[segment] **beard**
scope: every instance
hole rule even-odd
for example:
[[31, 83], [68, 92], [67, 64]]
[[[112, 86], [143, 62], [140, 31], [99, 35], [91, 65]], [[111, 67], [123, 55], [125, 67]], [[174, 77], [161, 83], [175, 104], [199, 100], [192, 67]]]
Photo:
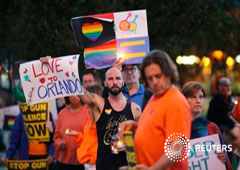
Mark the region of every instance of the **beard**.
[[[110, 94], [115, 95], [113, 96], [117, 96], [120, 92], [121, 94], [123, 87], [113, 86], [112, 88], [107, 87], [108, 90]], [[112, 90], [117, 87], [119, 89], [117, 90]]]

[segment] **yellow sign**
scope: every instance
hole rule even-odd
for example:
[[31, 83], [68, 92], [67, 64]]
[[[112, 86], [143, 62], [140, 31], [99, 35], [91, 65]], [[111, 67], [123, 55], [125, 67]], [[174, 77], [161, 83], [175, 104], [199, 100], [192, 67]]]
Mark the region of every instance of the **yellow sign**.
[[24, 125], [25, 127], [25, 131], [29, 140], [31, 141], [35, 141], [46, 142], [50, 141], [50, 137], [49, 132], [46, 126], [46, 121], [49, 121], [49, 103], [47, 102], [43, 102], [45, 103], [41, 103], [28, 106], [27, 104], [21, 104], [20, 108], [23, 114]]
[[136, 155], [134, 150], [133, 135], [132, 131], [125, 131], [124, 134], [124, 142], [126, 145], [126, 149], [127, 157], [129, 165], [129, 170], [133, 170], [133, 167], [136, 166], [137, 162]]
[[6, 164], [7, 170], [48, 170], [48, 163], [47, 159], [42, 159], [38, 160], [10, 160], [6, 161]]

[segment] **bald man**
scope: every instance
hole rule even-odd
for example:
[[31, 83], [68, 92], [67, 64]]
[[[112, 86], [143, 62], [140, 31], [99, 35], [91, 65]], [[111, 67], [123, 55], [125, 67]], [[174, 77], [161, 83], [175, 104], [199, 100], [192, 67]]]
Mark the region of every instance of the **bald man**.
[[227, 126], [231, 128], [233, 128], [234, 124], [232, 122], [229, 117], [232, 113], [233, 112], [234, 104], [231, 97], [232, 92], [231, 89], [231, 83], [228, 77], [223, 77], [219, 79], [218, 84], [218, 92], [215, 94], [210, 102], [210, 103], [207, 115], [207, 119], [215, 123], [219, 126], [221, 131], [222, 131], [222, 126]]
[[81, 96], [81, 100], [94, 110], [99, 110], [95, 112], [93, 112], [97, 127], [98, 142], [97, 161], [96, 166], [97, 170], [114, 170], [129, 165], [126, 158], [126, 154], [123, 150], [117, 154], [113, 154], [111, 150], [111, 140], [112, 136], [116, 135], [118, 131], [118, 127], [121, 122], [128, 120], [138, 120], [141, 114], [141, 110], [138, 105], [127, 100], [127, 98], [123, 95], [122, 90], [124, 84], [122, 75], [120, 70], [116, 67], [112, 67], [106, 72], [104, 85], [108, 89], [109, 97], [105, 99], [95, 94], [91, 93], [84, 89], [84, 95]]
[[[113, 154], [111, 150], [111, 142], [112, 136], [116, 135], [118, 131], [119, 124], [124, 121], [129, 120], [138, 120], [141, 114], [141, 109], [138, 105], [127, 100], [127, 98], [123, 95], [122, 90], [124, 83], [121, 71], [116, 67], [112, 67], [108, 69], [105, 75], [105, 79], [104, 84], [107, 89], [109, 94], [108, 98], [103, 98], [95, 94], [88, 92], [83, 86], [84, 94], [80, 96], [81, 100], [91, 108], [94, 110], [94, 119], [96, 122], [97, 131], [98, 139], [98, 146], [96, 168], [98, 170], [117, 170], [120, 168], [125, 168], [128, 164], [125, 151], [121, 151], [117, 154]], [[41, 62], [46, 64], [51, 57], [49, 56], [40, 58]]]

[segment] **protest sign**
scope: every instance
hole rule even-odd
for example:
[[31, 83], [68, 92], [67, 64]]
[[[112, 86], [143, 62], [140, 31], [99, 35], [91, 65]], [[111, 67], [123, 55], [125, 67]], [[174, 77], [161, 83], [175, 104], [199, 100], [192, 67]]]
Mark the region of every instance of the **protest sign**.
[[77, 95], [81, 95], [83, 92], [79, 77], [78, 68], [78, 63], [79, 55], [73, 55], [69, 56], [61, 57], [49, 59], [48, 65], [38, 61], [34, 61], [26, 63], [20, 65], [20, 69], [19, 71], [25, 97], [28, 104], [33, 104], [43, 102], [52, 99], [54, 99], [66, 96]]
[[6, 163], [7, 170], [48, 170], [48, 160], [46, 159], [41, 159], [39, 160], [7, 160]]
[[4, 117], [4, 121], [3, 128], [5, 130], [12, 130], [13, 127], [15, 122], [15, 116], [9, 116], [5, 115]]
[[125, 131], [124, 134], [124, 142], [126, 146], [127, 159], [128, 159], [129, 166], [129, 170], [132, 170], [135, 165], [136, 167], [137, 162], [136, 155], [134, 150], [133, 135], [132, 131]]
[[43, 103], [36, 104], [29, 106], [26, 104], [21, 104], [20, 107], [24, 121], [25, 131], [29, 140], [31, 141], [35, 141], [46, 142], [50, 141], [50, 137], [49, 132], [46, 126], [46, 121], [49, 121], [49, 103], [47, 102]]
[[89, 16], [77, 17], [71, 19], [72, 28], [76, 38], [77, 44], [81, 49], [83, 49], [99, 45], [111, 40], [115, 39], [114, 24], [113, 17], [113, 13], [106, 13], [108, 14], [93, 15]]
[[190, 142], [191, 145], [190, 149], [190, 153], [188, 159], [189, 170], [201, 170], [199, 169], [210, 170], [214, 169], [221, 170], [225, 170], [225, 164], [220, 161], [217, 157], [217, 153], [227, 148], [225, 147], [221, 147], [224, 146], [220, 144], [220, 142], [218, 134], [214, 135], [212, 135], [204, 137], [193, 139]]
[[98, 69], [112, 66], [115, 60], [120, 57], [124, 59], [124, 64], [136, 64], [141, 63], [143, 59], [149, 51], [149, 41], [147, 25], [147, 21], [146, 10], [139, 10], [133, 11], [111, 13], [86, 16], [72, 18], [71, 22], [73, 30], [78, 46], [82, 49], [84, 49], [84, 60], [86, 66]]

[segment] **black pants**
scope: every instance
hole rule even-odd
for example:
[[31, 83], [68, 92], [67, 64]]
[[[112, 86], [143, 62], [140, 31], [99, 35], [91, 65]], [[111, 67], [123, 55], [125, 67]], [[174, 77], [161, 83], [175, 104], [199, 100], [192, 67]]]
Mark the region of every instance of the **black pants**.
[[77, 165], [63, 164], [59, 162], [57, 162], [57, 170], [85, 170], [84, 165]]

